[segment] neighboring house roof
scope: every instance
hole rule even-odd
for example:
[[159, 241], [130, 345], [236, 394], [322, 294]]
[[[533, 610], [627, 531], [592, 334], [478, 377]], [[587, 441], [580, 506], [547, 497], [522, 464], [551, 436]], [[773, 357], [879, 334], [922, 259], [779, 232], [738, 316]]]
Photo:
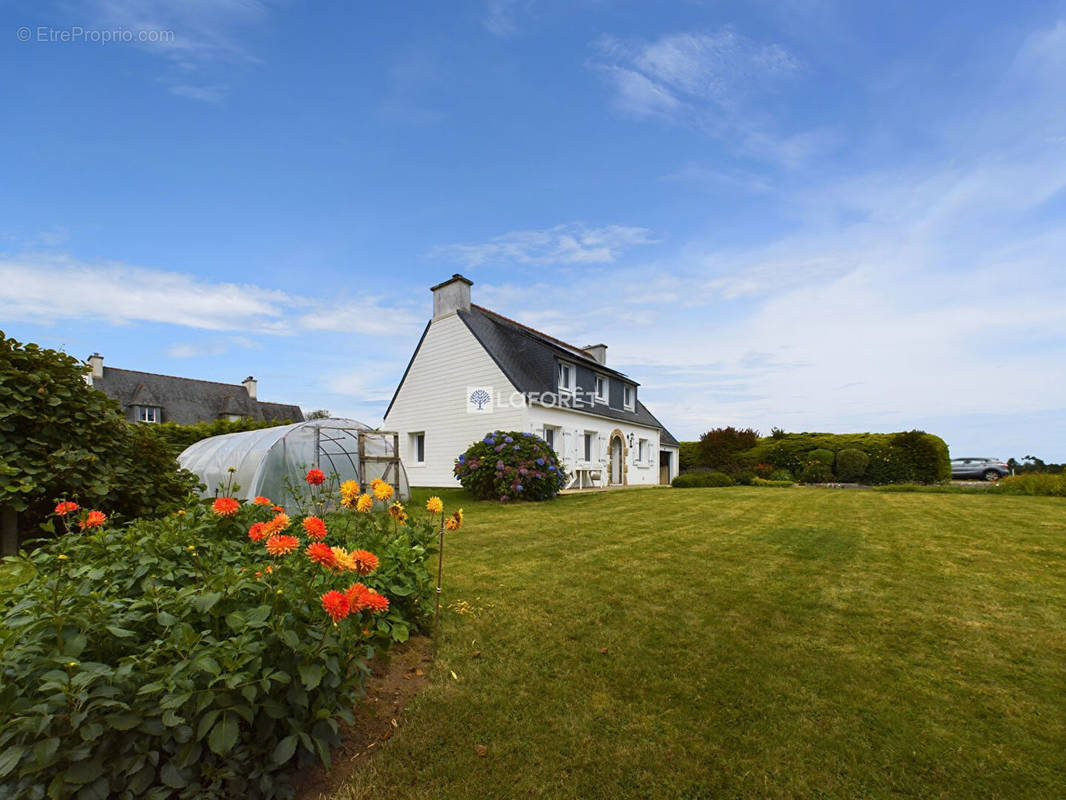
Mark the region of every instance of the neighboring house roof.
[[[550, 394], [555, 392], [556, 370], [557, 359], [561, 358], [634, 386], [640, 385], [624, 374], [597, 361], [584, 350], [478, 305], [471, 304], [470, 310], [461, 309], [456, 313], [519, 393], [527, 394]], [[662, 445], [677, 446], [677, 441], [638, 399], [633, 410], [613, 408], [598, 403], [594, 406], [569, 409], [574, 411], [660, 429]], [[406, 378], [428, 330], [428, 325], [402, 377]], [[403, 384], [402, 378], [387, 411], [387, 416]]]
[[300, 406], [259, 401], [250, 397], [244, 384], [230, 384], [107, 367], [102, 367], [103, 376], [92, 378], [92, 386], [118, 401], [124, 411], [133, 406], [151, 406], [164, 408], [164, 421], [190, 424], [201, 421], [210, 421], [226, 415], [237, 415], [259, 420], [289, 420], [295, 422], [304, 421]]

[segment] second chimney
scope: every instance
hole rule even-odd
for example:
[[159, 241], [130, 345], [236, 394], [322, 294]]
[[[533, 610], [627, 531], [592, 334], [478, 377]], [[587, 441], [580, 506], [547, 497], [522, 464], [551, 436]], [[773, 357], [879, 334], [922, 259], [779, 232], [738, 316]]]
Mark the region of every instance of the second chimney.
[[257, 398], [257, 381], [251, 376], [249, 376], [241, 383], [246, 389], [250, 398], [254, 400]]
[[90, 377], [94, 379], [103, 378], [103, 364], [104, 358], [98, 353], [93, 353], [87, 360], [91, 368]]
[[589, 345], [582, 348], [590, 357], [600, 364], [606, 365], [606, 354], [607, 346], [604, 344], [597, 344], [595, 345]]

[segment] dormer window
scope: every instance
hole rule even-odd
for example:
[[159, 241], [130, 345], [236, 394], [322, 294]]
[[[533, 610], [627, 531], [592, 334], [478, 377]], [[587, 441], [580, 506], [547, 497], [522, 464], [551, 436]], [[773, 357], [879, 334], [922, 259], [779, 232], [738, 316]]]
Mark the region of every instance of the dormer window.
[[561, 392], [573, 392], [575, 388], [575, 370], [572, 364], [565, 362], [559, 362], [558, 369], [558, 390]]
[[635, 404], [635, 390], [633, 386], [629, 385], [625, 385], [623, 391], [624, 406], [626, 410], [634, 410]]
[[597, 401], [607, 403], [608, 401], [608, 381], [606, 377], [598, 375], [597, 374], [595, 384], [595, 396]]
[[148, 423], [157, 423], [161, 422], [162, 408], [151, 406], [138, 406], [136, 409], [136, 420]]

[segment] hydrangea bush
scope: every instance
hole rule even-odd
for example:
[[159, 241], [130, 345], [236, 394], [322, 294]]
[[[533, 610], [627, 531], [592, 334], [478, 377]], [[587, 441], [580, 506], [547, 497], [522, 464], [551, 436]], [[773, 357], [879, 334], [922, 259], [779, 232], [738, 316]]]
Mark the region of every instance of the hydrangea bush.
[[330, 516], [286, 511], [262, 496], [247, 504], [226, 496], [193, 505], [162, 520], [138, 520], [126, 527], [111, 526], [105, 515], [65, 501], [55, 508], [56, 518], [68, 532], [26, 557], [36, 576], [0, 601], [0, 798], [272, 798], [292, 795], [285, 775], [298, 763], [317, 758], [328, 764], [342, 722], [352, 723], [351, 708], [360, 696], [369, 658], [429, 621], [434, 593], [426, 561], [442, 531], [458, 528], [461, 511], [448, 516], [436, 497], [424, 513], [410, 513], [392, 499], [392, 487], [379, 482], [363, 494], [352, 481], [339, 485], [339, 500], [324, 498], [319, 474], [309, 473], [309, 511], [328, 502], [344, 509]]
[[464, 488], [480, 499], [494, 499], [504, 502], [515, 500], [539, 501], [553, 498], [566, 483], [566, 475], [554, 450], [542, 438], [527, 432], [497, 430], [489, 433], [481, 440], [472, 444], [455, 462], [454, 474]]

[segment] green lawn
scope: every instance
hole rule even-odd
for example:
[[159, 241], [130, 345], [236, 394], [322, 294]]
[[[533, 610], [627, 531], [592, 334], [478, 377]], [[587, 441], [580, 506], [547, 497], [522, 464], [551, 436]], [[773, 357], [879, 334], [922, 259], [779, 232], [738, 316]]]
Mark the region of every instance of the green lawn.
[[438, 660], [430, 684], [410, 706], [395, 737], [357, 773], [338, 798], [798, 798], [1061, 798], [1066, 784], [1066, 504], [1062, 499], [738, 487], [688, 490], [652, 489], [565, 497], [548, 504], [504, 507], [465, 501], [467, 524], [447, 541], [445, 602], [469, 611], [444, 615]]

